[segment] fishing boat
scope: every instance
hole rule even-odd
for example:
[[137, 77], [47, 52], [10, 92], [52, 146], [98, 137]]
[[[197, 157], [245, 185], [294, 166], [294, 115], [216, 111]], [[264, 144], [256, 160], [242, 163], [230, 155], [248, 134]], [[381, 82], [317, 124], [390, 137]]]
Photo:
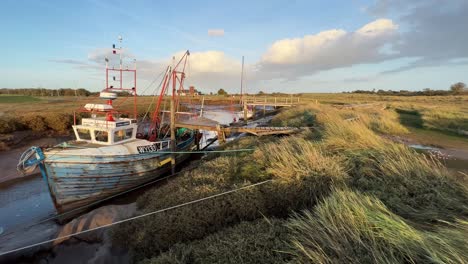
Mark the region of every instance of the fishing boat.
[[[89, 116], [81, 119], [81, 124], [77, 124], [76, 119], [73, 128], [76, 139], [50, 148], [32, 147], [21, 156], [17, 170], [24, 171], [38, 166], [43, 178], [47, 184], [56, 209], [58, 213], [69, 212], [103, 200], [117, 194], [148, 182], [171, 170], [173, 171], [176, 163], [180, 163], [187, 158], [194, 147], [197, 139], [197, 131], [175, 127], [175, 106], [178, 102], [176, 86], [182, 87], [185, 76], [184, 72], [189, 52], [185, 53], [176, 66], [167, 68], [159, 97], [149, 125], [139, 124], [137, 111], [136, 64], [134, 69], [122, 68], [122, 48], [117, 48], [113, 45], [113, 54], [120, 53], [120, 68], [109, 67], [109, 61], [106, 57], [106, 86], [99, 96], [106, 103], [88, 103], [79, 110]], [[117, 93], [125, 92], [134, 97], [134, 114], [132, 118], [126, 117], [114, 107], [113, 103], [117, 98]], [[171, 110], [170, 123], [163, 121], [160, 106], [163, 98], [167, 93], [172, 82]], [[123, 88], [123, 73], [133, 74], [133, 83], [132, 87]], [[120, 85], [109, 85], [109, 73], [117, 72], [120, 77], [117, 81]]]

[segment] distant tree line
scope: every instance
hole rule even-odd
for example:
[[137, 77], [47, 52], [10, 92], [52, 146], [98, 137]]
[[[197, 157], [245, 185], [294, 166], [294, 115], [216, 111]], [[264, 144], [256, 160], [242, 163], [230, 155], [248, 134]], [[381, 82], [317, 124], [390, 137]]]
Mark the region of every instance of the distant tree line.
[[15, 89], [7, 88], [0, 88], [0, 94], [20, 95], [35, 96], [89, 96], [95, 93], [89, 91], [83, 88], [76, 89], [68, 88], [53, 89], [39, 88], [19, 88]]
[[[100, 92], [91, 92], [83, 88], [74, 89], [70, 88], [51, 89], [41, 88], [19, 88], [15, 89], [7, 88], [0, 88], [0, 94], [7, 95], [15, 95], [38, 96], [81, 96], [79, 97], [98, 95]], [[115, 92], [119, 97], [128, 96], [128, 92], [124, 91], [122, 92]]]
[[432, 96], [451, 95], [455, 95], [468, 94], [468, 88], [465, 83], [459, 82], [450, 86], [450, 90], [433, 90], [429, 88], [426, 88], [421, 91], [414, 91], [402, 90], [398, 91], [386, 90], [388, 91], [383, 90], [379, 90], [375, 91], [375, 89], [371, 91], [367, 90], [355, 90], [350, 93], [367, 94], [387, 95], [408, 96]]

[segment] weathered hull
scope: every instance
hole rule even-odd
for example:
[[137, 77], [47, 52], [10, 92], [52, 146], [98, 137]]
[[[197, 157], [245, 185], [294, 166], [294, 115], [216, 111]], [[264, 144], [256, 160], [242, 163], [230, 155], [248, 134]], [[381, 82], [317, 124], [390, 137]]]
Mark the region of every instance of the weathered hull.
[[[171, 169], [171, 153], [152, 152], [150, 153], [123, 155], [107, 155], [97, 156], [75, 155], [61, 155], [57, 153], [48, 156], [46, 152], [43, 168], [52, 198], [56, 208], [59, 213], [67, 212], [74, 209], [98, 202], [104, 199], [145, 183], [159, 177], [164, 173]], [[182, 151], [189, 150], [194, 146], [193, 138], [184, 142], [178, 146], [178, 150]], [[177, 154], [176, 157], [177, 164], [188, 158], [189, 154]]]

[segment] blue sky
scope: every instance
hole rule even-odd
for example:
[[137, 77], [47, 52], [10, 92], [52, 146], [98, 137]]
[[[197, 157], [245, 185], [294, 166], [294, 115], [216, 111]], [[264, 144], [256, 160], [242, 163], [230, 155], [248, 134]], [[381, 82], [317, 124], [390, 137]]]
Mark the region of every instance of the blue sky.
[[[246, 58], [246, 84], [248, 91], [297, 92], [334, 92], [364, 89], [416, 90], [425, 88], [446, 89], [453, 83], [460, 81], [468, 82], [468, 35], [464, 28], [468, 23], [466, 1], [418, 0], [409, 2], [400, 0], [306, 1], [145, 1], [20, 1], [2, 0], [0, 31], [2, 35], [0, 45], [3, 55], [0, 64], [0, 87], [16, 88], [27, 87], [83, 87], [94, 91], [103, 90], [103, 56], [109, 54], [111, 45], [115, 43], [118, 35], [123, 35], [126, 55], [137, 60], [142, 71], [139, 75], [139, 88], [144, 89], [161, 71], [173, 55], [187, 49], [191, 51], [189, 78], [187, 82], [206, 92], [224, 88], [231, 92], [239, 92], [241, 56]], [[224, 34], [216, 36], [209, 35], [208, 31], [213, 29], [223, 30]]]

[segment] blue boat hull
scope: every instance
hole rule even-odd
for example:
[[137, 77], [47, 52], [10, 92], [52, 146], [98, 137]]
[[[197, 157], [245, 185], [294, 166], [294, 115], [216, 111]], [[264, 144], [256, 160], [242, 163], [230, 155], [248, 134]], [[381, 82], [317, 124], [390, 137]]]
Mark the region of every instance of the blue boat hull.
[[[67, 155], [53, 154], [49, 156], [46, 154], [41, 169], [49, 187], [50, 193], [57, 211], [60, 213], [67, 212], [92, 204], [96, 203], [104, 199], [148, 182], [157, 178], [171, 169], [171, 153], [151, 152], [149, 153], [126, 155], [109, 155], [95, 156]], [[194, 137], [177, 145], [179, 151], [187, 151], [192, 149], [194, 145]], [[176, 162], [179, 163], [185, 160], [189, 157], [188, 153], [176, 154]]]

